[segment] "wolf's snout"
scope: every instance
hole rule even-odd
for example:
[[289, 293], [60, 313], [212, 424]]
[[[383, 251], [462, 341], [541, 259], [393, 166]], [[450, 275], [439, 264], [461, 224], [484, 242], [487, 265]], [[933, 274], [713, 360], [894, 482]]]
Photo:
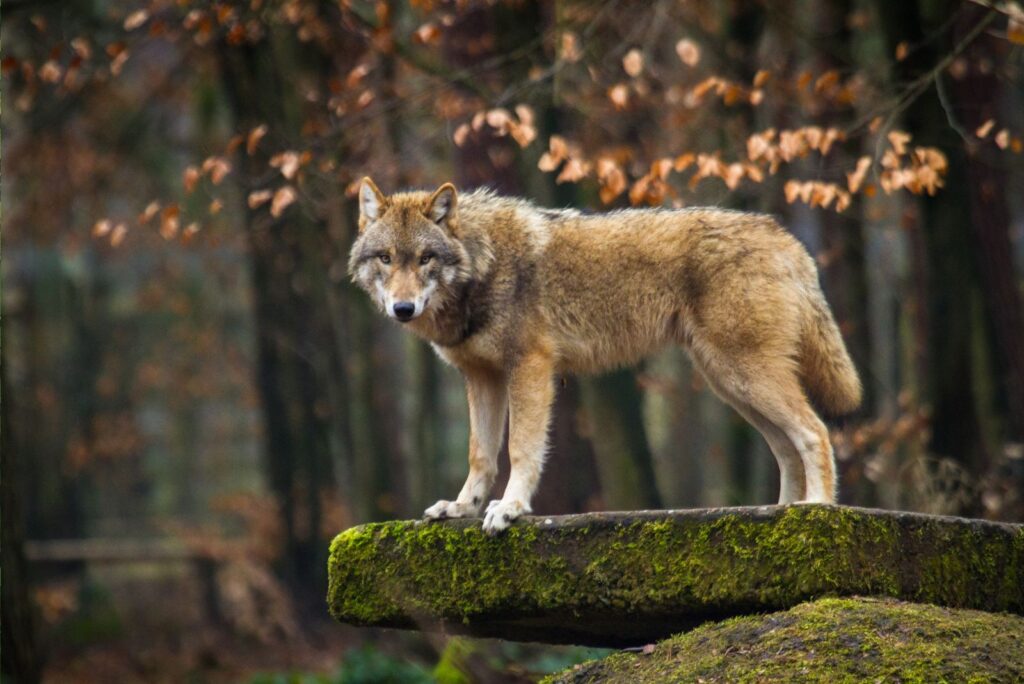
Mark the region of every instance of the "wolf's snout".
[[414, 303], [410, 302], [398, 302], [393, 305], [394, 316], [401, 321], [408, 321], [413, 318], [416, 308]]

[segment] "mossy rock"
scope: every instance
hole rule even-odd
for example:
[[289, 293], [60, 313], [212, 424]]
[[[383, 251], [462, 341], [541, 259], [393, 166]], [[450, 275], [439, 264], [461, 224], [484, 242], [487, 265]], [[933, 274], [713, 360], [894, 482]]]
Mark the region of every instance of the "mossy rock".
[[380, 523], [357, 527], [340, 534], [331, 545], [328, 600], [331, 614], [340, 621], [367, 626], [431, 629], [518, 640], [622, 647], [652, 642], [711, 620], [785, 609], [825, 596], [879, 596], [952, 607], [1024, 613], [1024, 527], [973, 520], [833, 506], [801, 505], [656, 512], [606, 513], [520, 520], [500, 536], [490, 537], [482, 533], [479, 520]]
[[545, 684], [576, 684], [658, 682], [742, 683], [747, 682], [889, 682], [935, 684], [946, 682], [1024, 682], [1024, 618], [1015, 615], [901, 602], [890, 599], [843, 598], [823, 599], [771, 614], [742, 617], [704, 625], [688, 633], [673, 637], [639, 653], [619, 653], [604, 659], [579, 665], [545, 679]]

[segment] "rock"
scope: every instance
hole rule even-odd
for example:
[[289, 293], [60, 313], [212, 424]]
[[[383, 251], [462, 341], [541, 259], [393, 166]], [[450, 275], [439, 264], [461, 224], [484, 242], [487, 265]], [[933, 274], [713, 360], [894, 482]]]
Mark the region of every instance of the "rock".
[[522, 519], [500, 536], [483, 535], [479, 520], [380, 523], [351, 528], [332, 542], [328, 600], [331, 613], [338, 620], [358, 625], [436, 630], [525, 641], [612, 646], [644, 645], [711, 620], [787, 609], [823, 596], [877, 596], [952, 607], [1024, 613], [1024, 526], [954, 518], [823, 505], [800, 505], [677, 511], [607, 513]]
[[736, 618], [708, 624], [658, 643], [647, 653], [621, 653], [574, 667], [545, 679], [544, 684], [573, 684], [657, 682], [703, 682], [708, 683], [779, 682], [1024, 682], [1024, 617], [901, 602], [890, 599], [832, 598], [802, 604], [782, 612]]

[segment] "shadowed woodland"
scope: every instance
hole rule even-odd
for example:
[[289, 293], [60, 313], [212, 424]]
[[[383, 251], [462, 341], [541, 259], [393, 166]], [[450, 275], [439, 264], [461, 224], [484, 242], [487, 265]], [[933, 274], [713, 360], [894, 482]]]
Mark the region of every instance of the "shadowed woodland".
[[[441, 637], [356, 630], [328, 622], [325, 603], [328, 544], [335, 533], [360, 522], [418, 517], [437, 498], [452, 498], [465, 478], [468, 417], [462, 379], [427, 347], [381, 315], [349, 281], [346, 258], [356, 230], [358, 182], [369, 174], [385, 192], [452, 181], [461, 189], [485, 186], [547, 206], [602, 211], [635, 206], [716, 206], [774, 214], [808, 247], [867, 393], [860, 411], [830, 424], [839, 468], [840, 503], [1024, 522], [1024, 9], [1019, 2], [936, 0], [661, 0], [639, 3], [616, 0], [101, 0], [8, 0], [2, 4], [2, 303], [3, 681], [307, 681], [295, 673], [315, 673], [332, 682], [428, 681], [447, 643]], [[533, 508], [538, 514], [775, 503], [779, 486], [776, 462], [759, 434], [713, 395], [679, 350], [669, 350], [635, 368], [560, 381], [546, 469]], [[531, 681], [586, 656], [582, 650], [491, 642], [473, 667], [479, 681]]]

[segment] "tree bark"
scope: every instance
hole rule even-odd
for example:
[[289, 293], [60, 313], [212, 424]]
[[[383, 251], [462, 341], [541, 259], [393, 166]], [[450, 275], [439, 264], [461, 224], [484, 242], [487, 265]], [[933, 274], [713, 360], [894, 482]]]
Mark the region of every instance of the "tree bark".
[[[345, 445], [348, 437], [331, 433], [338, 427], [329, 420], [332, 397], [343, 396], [346, 389], [330, 388], [330, 382], [346, 388], [345, 366], [337, 357], [336, 331], [326, 316], [331, 310], [325, 291], [329, 285], [327, 257], [339, 251], [323, 228], [294, 209], [286, 219], [272, 219], [266, 210], [246, 209], [257, 339], [257, 386], [261, 399], [265, 429], [265, 464], [268, 484], [275, 497], [284, 530], [284, 545], [279, 568], [283, 578], [303, 604], [313, 607], [325, 580], [323, 543], [320, 537], [323, 517], [322, 502], [335, 486], [333, 445]], [[300, 105], [289, 98], [285, 73], [282, 54], [293, 48], [294, 36], [282, 35], [273, 47], [222, 47], [222, 67], [237, 130], [245, 131], [264, 123], [281, 138], [275, 142], [280, 145], [300, 131], [295, 112]], [[245, 195], [266, 183], [269, 157], [263, 150], [238, 158], [242, 190]]]
[[[928, 326], [928, 335], [921, 349], [925, 398], [932, 408], [932, 429], [929, 449], [932, 453], [962, 461], [972, 472], [978, 472], [988, 460], [976, 403], [972, 390], [975, 385], [971, 360], [972, 300], [979, 290], [974, 254], [976, 247], [968, 228], [972, 220], [966, 157], [960, 137], [949, 125], [946, 114], [934, 88], [930, 88], [907, 109], [904, 115], [907, 129], [915, 131], [914, 144], [938, 147], [946, 155], [949, 165], [944, 188], [934, 196], [921, 198], [921, 224], [909, 226], [910, 230], [922, 232], [927, 270], [923, 277], [928, 300], [917, 305], [926, 308], [922, 322]], [[921, 47], [895, 66], [894, 83], [909, 82], [931, 69], [946, 52], [952, 49], [952, 41], [928, 41], [927, 36], [938, 27], [929, 18], [940, 22], [959, 9], [962, 3], [949, 0], [921, 0], [907, 3], [878, 2], [878, 9], [890, 54], [894, 54], [899, 43], [905, 41]]]
[[[1006, 188], [1010, 180], [1004, 168], [998, 168], [993, 145], [965, 141], [970, 205], [969, 226], [975, 242], [975, 256], [983, 292], [982, 299], [993, 337], [997, 371], [995, 378], [1007, 416], [1006, 424], [1009, 438], [1017, 442], [1024, 441], [1024, 309], [1013, 261], [1013, 250], [1010, 238], [1010, 219]], [[974, 131], [989, 119], [998, 120], [1003, 97], [1002, 82], [995, 69], [981, 70], [978, 65], [986, 62], [998, 64], [1005, 60], [1006, 41], [986, 33], [975, 41], [964, 55], [971, 68], [970, 74], [953, 81], [956, 115], [966, 131]], [[989, 10], [979, 6], [970, 6], [964, 10], [955, 35], [961, 37], [980, 21]]]
[[10, 401], [11, 395], [7, 378], [6, 355], [0, 345], [0, 488], [2, 492], [2, 542], [0, 546], [0, 558], [2, 562], [2, 610], [0, 614], [2, 618], [2, 672], [5, 680], [30, 684], [40, 681], [42, 664], [36, 638], [35, 622], [24, 552], [24, 533], [22, 513], [22, 501], [27, 489], [19, 474], [18, 454], [11, 430]]

